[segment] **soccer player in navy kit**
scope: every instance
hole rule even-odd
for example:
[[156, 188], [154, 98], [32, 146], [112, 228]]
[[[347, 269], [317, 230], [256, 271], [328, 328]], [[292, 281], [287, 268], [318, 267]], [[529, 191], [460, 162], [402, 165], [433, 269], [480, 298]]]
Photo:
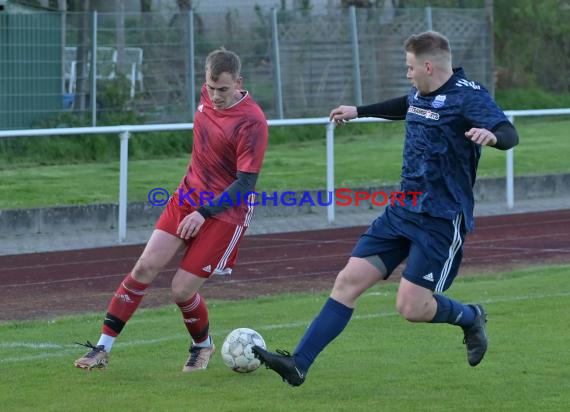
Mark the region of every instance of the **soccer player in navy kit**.
[[386, 279], [401, 262], [408, 259], [398, 290], [396, 308], [406, 320], [413, 322], [446, 323], [459, 326], [463, 331], [469, 365], [477, 366], [487, 351], [486, 314], [481, 304], [467, 305], [440, 294], [448, 289], [456, 275], [462, 258], [462, 246], [467, 232], [473, 230], [473, 187], [482, 146], [491, 146], [505, 151], [518, 143], [517, 132], [485, 89], [477, 83], [468, 80], [462, 68], [452, 69], [449, 41], [441, 34], [431, 31], [409, 37], [405, 43], [407, 75], [413, 86], [408, 95], [367, 106], [340, 106], [331, 111], [329, 118], [339, 124], [357, 117], [378, 117], [406, 122], [401, 188], [403, 192], [421, 192], [415, 203], [410, 195], [401, 203], [397, 202], [376, 219], [358, 241], [346, 266], [337, 276], [331, 295], [300, 341], [292, 356], [286, 351], [270, 352], [254, 346], [255, 354], [267, 367], [277, 372], [285, 382], [296, 387], [304, 382], [308, 370], [320, 352], [341, 333], [350, 319], [358, 297], [381, 279]]

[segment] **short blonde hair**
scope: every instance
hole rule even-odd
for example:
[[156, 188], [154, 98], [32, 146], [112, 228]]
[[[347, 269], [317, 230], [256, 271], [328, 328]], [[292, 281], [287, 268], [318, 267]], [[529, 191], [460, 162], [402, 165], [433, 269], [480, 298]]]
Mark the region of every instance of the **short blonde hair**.
[[209, 71], [210, 76], [213, 81], [217, 81], [220, 75], [225, 72], [230, 73], [235, 80], [240, 76], [241, 64], [240, 59], [237, 54], [222, 47], [211, 52], [207, 57], [205, 67], [206, 71]]
[[435, 57], [444, 57], [450, 60], [451, 56], [451, 50], [449, 41], [443, 34], [433, 31], [427, 31], [422, 33], [410, 36], [404, 43], [404, 47], [406, 51], [415, 55], [416, 56], [423, 56], [427, 55]]

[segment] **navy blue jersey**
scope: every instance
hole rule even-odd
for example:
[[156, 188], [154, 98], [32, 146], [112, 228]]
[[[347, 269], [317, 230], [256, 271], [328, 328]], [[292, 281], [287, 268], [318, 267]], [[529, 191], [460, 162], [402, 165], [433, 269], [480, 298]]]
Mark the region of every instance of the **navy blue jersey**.
[[406, 134], [403, 157], [401, 189], [405, 192], [421, 192], [414, 207], [412, 195], [406, 197], [404, 207], [414, 212], [424, 212], [432, 216], [453, 220], [462, 211], [468, 232], [473, 229], [473, 186], [475, 182], [477, 168], [481, 153], [481, 146], [474, 143], [465, 137], [465, 132], [472, 128], [484, 128], [492, 131], [502, 123], [508, 121], [502, 110], [497, 106], [486, 89], [477, 83], [466, 79], [463, 69], [455, 69], [452, 77], [439, 89], [427, 95], [421, 95], [414, 86], [408, 96], [408, 109], [406, 117]]

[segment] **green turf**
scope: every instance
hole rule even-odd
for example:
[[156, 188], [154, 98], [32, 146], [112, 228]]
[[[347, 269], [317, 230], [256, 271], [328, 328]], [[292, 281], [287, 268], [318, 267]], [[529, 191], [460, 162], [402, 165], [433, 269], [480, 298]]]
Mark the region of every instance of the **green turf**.
[[[0, 197], [0, 209], [36, 207], [60, 205], [118, 202], [119, 162], [34, 167], [11, 167], [0, 170], [0, 192], [8, 195]], [[402, 124], [377, 124], [371, 134], [351, 135], [349, 125], [339, 133], [335, 148], [336, 187], [356, 187], [398, 182], [401, 169], [403, 138]], [[322, 127], [323, 139], [319, 141], [294, 142], [274, 145], [270, 142], [257, 190], [274, 191], [318, 189], [326, 188], [326, 161], [324, 137], [324, 127]], [[521, 142], [515, 150], [515, 175], [523, 175], [541, 173], [570, 173], [568, 159], [570, 152], [567, 139], [570, 120], [553, 118], [537, 120], [521, 120], [518, 125]], [[185, 172], [189, 155], [178, 158], [151, 160], [134, 160], [129, 163], [129, 201], [146, 201], [149, 191], [157, 186], [173, 192]], [[505, 152], [486, 147], [479, 168], [479, 177], [505, 176]]]
[[[113, 350], [109, 369], [104, 372], [87, 372], [73, 368], [73, 360], [85, 352], [72, 341], [87, 338], [96, 340], [103, 313], [44, 321], [0, 323], [0, 396], [3, 411], [126, 410], [283, 411], [297, 410], [308, 411], [565, 411], [570, 403], [570, 360], [568, 323], [570, 291], [567, 280], [570, 266], [553, 266], [457, 280], [448, 294], [460, 300], [484, 302], [489, 313], [490, 348], [485, 360], [476, 368], [468, 367], [460, 329], [447, 325], [411, 324], [396, 315], [394, 308], [396, 284], [381, 285], [372, 289], [361, 298], [352, 320], [342, 335], [324, 351], [309, 373], [306, 383], [300, 388], [289, 388], [272, 372], [262, 369], [250, 374], [236, 374], [225, 367], [218, 352], [206, 371], [190, 375], [179, 372], [186, 356], [187, 336], [175, 305], [139, 311], [128, 325]], [[270, 348], [282, 347], [291, 350], [326, 298], [325, 293], [279, 296], [237, 301], [210, 301], [209, 306], [213, 336], [219, 348], [225, 335], [235, 327], [252, 327], [263, 335]], [[31, 344], [52, 346], [32, 349]]]

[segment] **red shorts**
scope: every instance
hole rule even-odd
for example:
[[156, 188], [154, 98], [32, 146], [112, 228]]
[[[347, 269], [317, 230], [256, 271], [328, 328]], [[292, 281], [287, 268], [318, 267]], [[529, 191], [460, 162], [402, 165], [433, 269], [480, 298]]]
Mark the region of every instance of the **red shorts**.
[[[246, 227], [229, 223], [213, 218], [208, 218], [201, 227], [196, 237], [185, 240], [187, 247], [180, 265], [182, 269], [200, 277], [207, 278], [214, 274], [219, 275], [230, 275], [237, 257], [239, 245], [246, 231]], [[179, 198], [177, 192], [170, 199], [156, 224], [156, 228], [178, 237], [176, 230], [183, 219], [196, 209], [190, 205], [186, 204], [179, 206]]]

